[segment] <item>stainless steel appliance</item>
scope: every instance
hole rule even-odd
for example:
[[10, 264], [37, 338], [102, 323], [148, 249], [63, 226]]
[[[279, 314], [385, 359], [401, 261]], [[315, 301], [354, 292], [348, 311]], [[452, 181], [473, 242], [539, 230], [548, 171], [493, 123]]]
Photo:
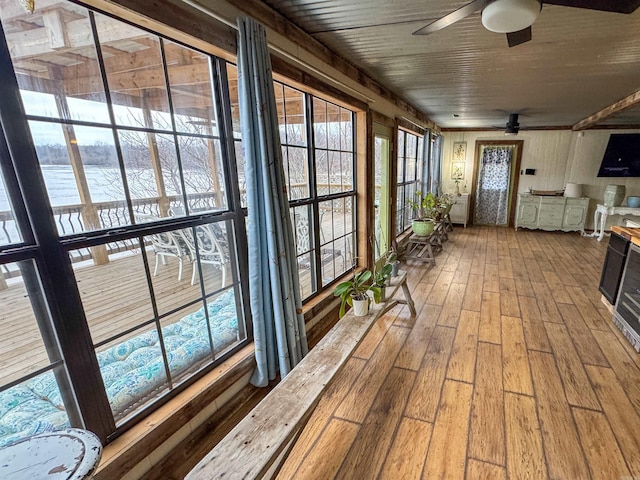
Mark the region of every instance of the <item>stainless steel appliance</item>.
[[614, 232], [611, 234], [603, 267], [599, 286], [599, 290], [613, 306], [616, 300], [621, 279], [630, 242], [631, 241]]
[[640, 248], [636, 245], [632, 244], [629, 250], [621, 284], [619, 290], [615, 308], [614, 321], [624, 334], [629, 340], [636, 351], [640, 352]]

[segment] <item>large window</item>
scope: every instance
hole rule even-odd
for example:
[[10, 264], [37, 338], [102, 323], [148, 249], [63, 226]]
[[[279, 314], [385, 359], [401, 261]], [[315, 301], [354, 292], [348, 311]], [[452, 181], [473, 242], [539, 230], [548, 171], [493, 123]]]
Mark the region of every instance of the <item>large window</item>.
[[354, 112], [274, 81], [286, 182], [291, 208], [291, 215], [297, 249], [301, 294], [304, 299], [319, 291], [351, 268], [355, 250], [355, 190], [354, 167], [355, 163], [354, 134]]
[[416, 200], [416, 192], [421, 190], [422, 161], [423, 157], [423, 137], [411, 133], [403, 130], [398, 130], [397, 155], [397, 197], [396, 216], [395, 220], [396, 224], [396, 235], [400, 235], [411, 226], [412, 211], [407, 202], [407, 200]]
[[[240, 138], [226, 73], [235, 69], [224, 61], [66, 1], [28, 15], [18, 0], [0, 0], [3, 34], [0, 46], [1, 76], [0, 115], [15, 117], [1, 156], [0, 201], [0, 307], [3, 336], [0, 340], [0, 445], [45, 430], [83, 423], [105, 439], [252, 340], [247, 329], [246, 282], [238, 273], [246, 270], [246, 257], [237, 246], [245, 234], [240, 188], [236, 188], [236, 154]], [[27, 115], [23, 123], [19, 104]]]
[[[84, 425], [105, 440], [118, 433], [251, 341], [249, 318], [246, 254], [244, 160], [242, 156], [236, 67], [226, 61], [67, 1], [55, 2], [29, 15], [18, 0], [0, 0], [0, 114], [7, 143], [0, 143], [0, 320], [3, 334], [0, 344], [0, 446], [45, 430]], [[307, 299], [350, 270], [355, 254], [355, 113], [345, 108], [275, 81], [285, 173], [296, 241], [302, 294]]]

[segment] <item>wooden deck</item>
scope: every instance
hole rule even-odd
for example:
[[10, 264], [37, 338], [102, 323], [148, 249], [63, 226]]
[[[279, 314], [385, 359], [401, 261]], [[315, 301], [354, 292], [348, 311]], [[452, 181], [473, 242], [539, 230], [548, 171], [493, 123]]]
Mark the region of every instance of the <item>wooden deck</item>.
[[376, 479], [589, 479], [640, 478], [640, 357], [615, 328], [597, 290], [606, 245], [573, 233], [548, 233], [497, 228], [477, 227], [454, 230], [433, 268], [408, 267], [410, 285], [419, 316], [411, 318], [405, 306], [381, 318], [326, 393], [280, 473], [278, 479]]
[[[109, 264], [95, 265], [90, 261], [73, 265], [94, 344], [98, 344], [119, 333], [138, 326], [154, 317], [141, 254], [129, 252], [125, 254], [111, 256]], [[0, 290], [0, 331], [4, 333], [0, 339], [0, 385], [4, 385], [40, 368], [47, 366], [49, 362], [27, 294], [20, 278], [9, 280], [9, 288]], [[182, 279], [178, 281], [179, 263], [176, 258], [167, 258], [167, 264], [159, 266], [157, 276], [151, 278], [159, 316], [202, 298], [199, 282], [191, 286], [192, 263], [184, 259]], [[334, 273], [339, 275], [348, 263], [346, 259], [350, 253], [336, 247], [340, 254], [335, 260], [336, 272], [330, 255], [324, 255], [322, 277], [326, 280], [334, 279]], [[221, 270], [208, 264], [203, 264], [205, 292], [210, 293], [222, 288]], [[323, 222], [323, 237], [341, 236], [344, 229], [342, 214], [337, 213], [335, 230], [331, 228], [331, 215], [325, 215]], [[202, 307], [202, 302], [182, 309], [162, 319], [162, 325], [170, 324]], [[311, 269], [303, 266], [299, 270], [301, 287], [304, 297], [311, 293]], [[152, 324], [118, 339], [115, 343], [153, 328]], [[150, 270], [153, 274], [155, 257], [150, 249], [148, 256]], [[230, 267], [227, 263], [226, 285], [231, 284], [233, 276]], [[100, 350], [107, 348], [113, 344], [105, 344]]]

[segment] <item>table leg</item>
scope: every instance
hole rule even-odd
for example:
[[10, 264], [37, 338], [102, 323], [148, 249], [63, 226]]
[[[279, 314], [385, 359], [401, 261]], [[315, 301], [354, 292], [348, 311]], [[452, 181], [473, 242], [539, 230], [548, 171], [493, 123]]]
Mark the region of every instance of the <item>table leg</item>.
[[601, 213], [600, 231], [597, 240], [600, 242], [604, 236], [605, 232], [605, 226], [607, 217], [607, 213]]
[[405, 280], [402, 284], [402, 288], [406, 301], [406, 302], [409, 307], [411, 314], [415, 316], [417, 314], [416, 311], [415, 306], [413, 301], [408, 287]]

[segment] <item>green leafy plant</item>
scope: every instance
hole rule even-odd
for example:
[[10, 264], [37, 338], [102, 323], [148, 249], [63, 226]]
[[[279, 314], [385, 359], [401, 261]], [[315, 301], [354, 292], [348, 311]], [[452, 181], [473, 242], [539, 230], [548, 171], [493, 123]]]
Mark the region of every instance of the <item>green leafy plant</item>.
[[417, 201], [413, 200], [407, 200], [407, 204], [412, 208], [415, 220], [423, 221], [430, 220], [437, 220], [438, 214], [436, 198], [433, 193], [429, 192], [423, 196], [421, 191], [417, 191], [415, 194]]
[[344, 316], [346, 309], [346, 305], [353, 306], [353, 300], [370, 300], [366, 292], [370, 289], [375, 293], [379, 289], [368, 284], [372, 277], [372, 272], [369, 270], [365, 270], [358, 273], [354, 273], [353, 279], [341, 283], [336, 286], [334, 290], [334, 297], [341, 297], [341, 305], [339, 314], [340, 318]]
[[380, 303], [383, 299], [383, 293], [386, 286], [386, 281], [390, 278], [392, 271], [392, 265], [386, 262], [382, 267], [378, 269], [374, 268], [373, 282], [370, 288], [368, 288], [372, 291], [375, 303]]

